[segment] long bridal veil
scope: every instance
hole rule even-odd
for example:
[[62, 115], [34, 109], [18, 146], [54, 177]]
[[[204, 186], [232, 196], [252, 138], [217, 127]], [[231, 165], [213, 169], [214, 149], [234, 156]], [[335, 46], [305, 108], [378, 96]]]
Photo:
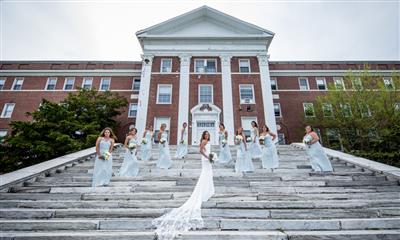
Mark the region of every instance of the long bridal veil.
[[[181, 207], [174, 209], [170, 212], [160, 217], [153, 220], [152, 223], [156, 228], [157, 240], [172, 240], [180, 233], [188, 231], [191, 229], [198, 229], [204, 227], [204, 222], [201, 215], [201, 206], [202, 202], [206, 201], [213, 196], [215, 192], [214, 188], [213, 179], [212, 166], [208, 159], [202, 156], [202, 170], [200, 176], [193, 192], [190, 197]], [[206, 153], [210, 154], [210, 146], [208, 142], [206, 146]]]

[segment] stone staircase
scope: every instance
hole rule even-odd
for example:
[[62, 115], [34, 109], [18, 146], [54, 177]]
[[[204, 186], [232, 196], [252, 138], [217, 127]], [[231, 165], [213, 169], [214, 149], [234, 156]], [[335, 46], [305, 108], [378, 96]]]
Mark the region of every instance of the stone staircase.
[[[394, 177], [371, 171], [345, 162], [339, 159], [331, 159], [334, 169], [333, 173], [312, 173], [305, 151], [289, 146], [279, 146], [280, 168], [273, 171], [261, 169], [261, 160], [254, 161], [256, 169], [254, 173], [238, 174], [234, 173], [233, 166], [224, 166], [214, 165], [214, 180], [217, 194], [203, 205], [204, 229], [187, 232], [176, 239], [241, 239], [245, 240], [274, 239], [296, 240], [325, 239], [400, 239], [400, 191], [399, 180]], [[190, 195], [200, 173], [201, 165], [197, 146], [192, 146], [189, 150], [189, 156], [183, 160], [174, 160], [172, 168], [168, 170], [156, 169], [154, 160], [140, 163], [139, 177], [131, 178], [113, 177], [110, 186], [93, 189], [90, 187], [94, 158], [89, 156], [86, 160], [80, 160], [42, 176], [28, 180], [23, 183], [2, 189], [0, 193], [0, 239], [155, 239], [150, 220], [161, 215], [170, 209], [180, 206]], [[114, 157], [114, 170], [118, 169], [122, 162], [122, 148], [117, 148]], [[175, 154], [175, 146], [171, 146], [171, 155]], [[232, 147], [232, 155], [237, 155]], [[157, 157], [155, 149], [152, 156]], [[212, 150], [218, 152], [215, 146]]]

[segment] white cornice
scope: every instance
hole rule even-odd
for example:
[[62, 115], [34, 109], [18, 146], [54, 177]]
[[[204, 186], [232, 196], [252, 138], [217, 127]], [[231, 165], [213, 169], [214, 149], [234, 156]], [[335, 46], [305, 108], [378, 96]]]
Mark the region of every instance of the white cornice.
[[[336, 76], [345, 76], [349, 74], [349, 70], [270, 70], [270, 73], [271, 77], [284, 76]], [[367, 72], [374, 74], [381, 74], [386, 76], [390, 76], [397, 71], [391, 70], [370, 70]], [[365, 70], [352, 70], [351, 73], [354, 74], [360, 74]]]
[[0, 70], [0, 75], [3, 76], [141, 76], [141, 69], [105, 69], [97, 70], [99, 69], [87, 70], [24, 70]]

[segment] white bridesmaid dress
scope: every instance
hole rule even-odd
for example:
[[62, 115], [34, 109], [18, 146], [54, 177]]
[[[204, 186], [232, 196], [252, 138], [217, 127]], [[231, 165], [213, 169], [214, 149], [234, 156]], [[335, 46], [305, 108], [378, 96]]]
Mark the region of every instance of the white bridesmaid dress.
[[[328, 158], [321, 144], [318, 141], [313, 144], [309, 145], [305, 144], [306, 151], [310, 159], [311, 166], [314, 171], [320, 171], [318, 172], [325, 171], [333, 171], [333, 169], [331, 163]], [[307, 135], [303, 138], [307, 138], [308, 134]]]
[[[124, 159], [120, 169], [119, 170], [118, 175], [122, 177], [134, 177], [138, 175], [139, 171], [139, 164], [136, 155], [136, 148], [132, 150], [128, 149], [125, 150]], [[134, 143], [138, 146], [136, 138], [131, 138], [129, 141], [128, 145], [132, 143]]]
[[183, 137], [184, 143], [180, 143], [180, 141], [178, 142], [177, 151], [175, 155], [175, 158], [181, 159], [185, 157], [187, 155], [188, 151], [187, 137], [187, 129], [185, 129], [183, 133]]
[[145, 138], [147, 142], [146, 144], [141, 143], [141, 160], [145, 161], [149, 161], [152, 157], [152, 132], [148, 130], [147, 129], [145, 136]]
[[158, 168], [167, 169], [169, 169], [172, 163], [171, 159], [169, 146], [168, 143], [168, 133], [164, 131], [161, 136], [161, 139], [165, 139], [167, 141], [163, 144], [159, 143], [159, 154], [157, 164], [156, 164]]
[[[112, 159], [113, 161], [112, 154], [111, 155], [108, 160], [103, 159], [99, 159], [97, 155], [96, 156], [94, 166], [92, 182], [92, 187], [103, 186], [104, 186], [109, 184], [112, 176]], [[107, 151], [109, 151], [111, 144], [111, 140], [105, 140], [103, 137], [100, 141], [99, 146], [100, 153], [102, 154]]]
[[263, 135], [264, 137], [264, 143], [262, 146], [262, 158], [261, 156], [262, 163], [262, 167], [266, 169], [271, 169], [278, 168], [279, 166], [279, 159], [276, 146], [272, 140], [272, 136], [269, 134]]
[[[252, 158], [261, 158], [262, 154], [262, 150], [260, 145], [259, 142], [259, 137], [255, 128], [252, 128], [251, 131], [251, 136], [250, 136], [252, 140], [249, 144], [249, 149]], [[255, 138], [255, 143], [254, 141]]]
[[232, 158], [229, 145], [227, 142], [225, 145], [221, 142], [224, 140], [228, 140], [225, 137], [225, 131], [222, 132], [219, 132], [219, 145], [220, 151], [218, 159], [218, 163], [221, 164], [228, 164], [232, 163]]
[[235, 165], [235, 171], [236, 173], [245, 172], [253, 172], [254, 170], [254, 166], [252, 160], [251, 154], [249, 150], [246, 150], [243, 140], [240, 143], [237, 150], [237, 157]]

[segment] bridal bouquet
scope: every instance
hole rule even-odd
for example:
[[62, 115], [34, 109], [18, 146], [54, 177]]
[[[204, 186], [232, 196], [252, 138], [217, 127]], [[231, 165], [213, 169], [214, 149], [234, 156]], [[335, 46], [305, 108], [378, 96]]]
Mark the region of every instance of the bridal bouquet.
[[309, 144], [313, 139], [310, 135], [306, 135], [303, 140], [304, 145], [305, 144]]
[[132, 143], [129, 143], [128, 147], [131, 152], [136, 149], [137, 145], [135, 142], [130, 142]]
[[225, 140], [224, 138], [221, 142], [224, 148], [226, 146], [227, 142], [226, 138]]
[[159, 143], [163, 145], [165, 148], [166, 139], [165, 138], [161, 138], [159, 141]]
[[260, 135], [259, 140], [260, 145], [264, 145], [265, 143], [265, 136], [261, 136]]
[[212, 162], [212, 164], [218, 161], [218, 155], [216, 153], [212, 152], [209, 154], [209, 160], [211, 164]]
[[237, 135], [236, 137], [235, 135], [235, 142], [238, 146], [242, 140], [243, 142], [243, 137], [241, 135]]
[[109, 159], [111, 155], [111, 153], [107, 151], [104, 151], [103, 154], [98, 157], [100, 159], [109, 160]]
[[147, 144], [147, 139], [146, 138], [142, 138], [141, 143], [143, 144]]
[[180, 144], [184, 144], [185, 142], [186, 141], [182, 140], [181, 139]]
[[248, 143], [252, 142], [252, 138], [251, 137], [247, 137], [246, 140], [247, 144]]

